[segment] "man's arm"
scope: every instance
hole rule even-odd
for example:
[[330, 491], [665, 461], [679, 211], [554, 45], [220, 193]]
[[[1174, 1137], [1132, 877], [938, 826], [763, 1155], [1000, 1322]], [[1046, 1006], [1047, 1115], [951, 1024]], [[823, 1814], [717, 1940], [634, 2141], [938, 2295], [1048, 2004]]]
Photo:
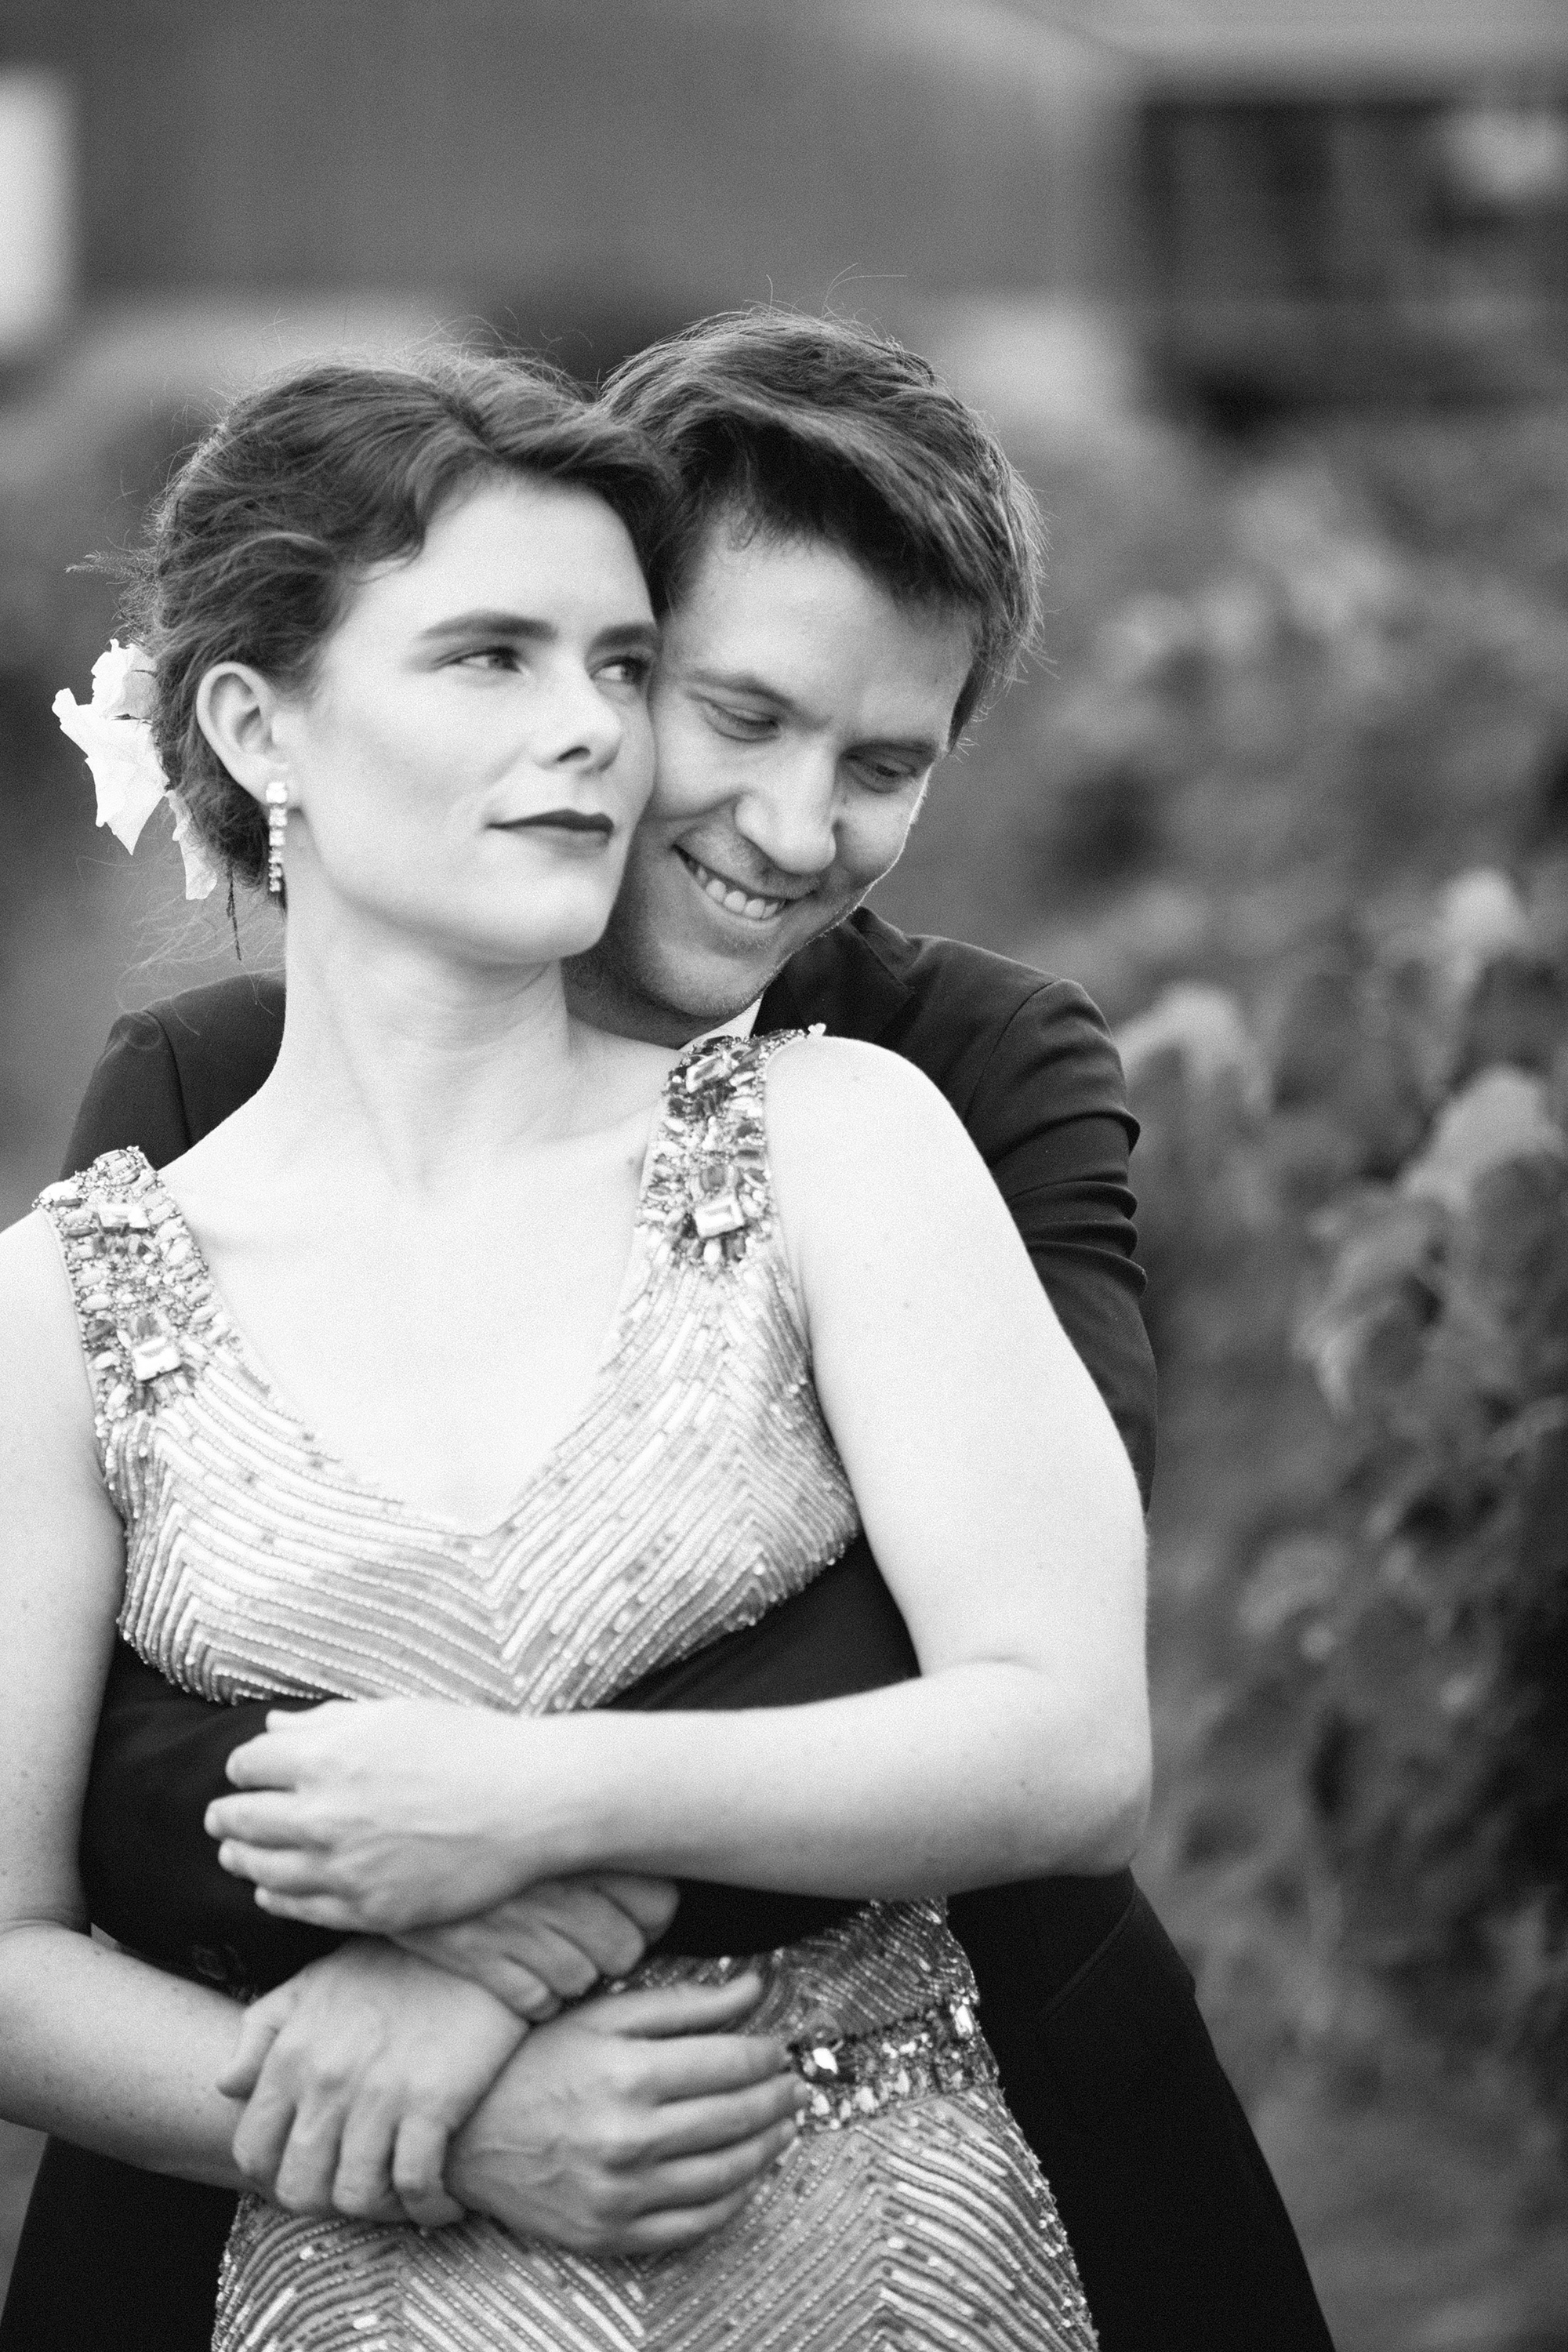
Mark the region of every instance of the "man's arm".
[[1139, 1305], [1146, 1280], [1136, 1262], [1135, 1200], [1130, 1187], [1130, 1152], [1138, 1129], [1129, 1111], [1120, 1059], [1105, 1024], [1088, 996], [1073, 982], [1048, 980], [1026, 999], [1002, 1027], [966, 1101], [955, 1105], [1005, 1202], [1059, 1318], [1111, 1412], [1133, 1465], [1146, 1508], [1152, 1487], [1155, 1453], [1156, 1380], [1152, 1355]]

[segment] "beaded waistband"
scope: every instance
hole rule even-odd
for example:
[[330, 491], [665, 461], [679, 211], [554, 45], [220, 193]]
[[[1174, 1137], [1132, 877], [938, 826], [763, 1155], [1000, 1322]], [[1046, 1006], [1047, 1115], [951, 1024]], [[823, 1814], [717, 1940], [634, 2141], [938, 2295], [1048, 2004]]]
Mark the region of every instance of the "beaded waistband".
[[801, 2131], [837, 2130], [863, 2121], [907, 2100], [996, 2084], [997, 2068], [968, 2000], [953, 2000], [865, 2035], [813, 2044], [802, 2042], [790, 2045], [791, 2066], [811, 2086], [811, 2103], [799, 2117]]

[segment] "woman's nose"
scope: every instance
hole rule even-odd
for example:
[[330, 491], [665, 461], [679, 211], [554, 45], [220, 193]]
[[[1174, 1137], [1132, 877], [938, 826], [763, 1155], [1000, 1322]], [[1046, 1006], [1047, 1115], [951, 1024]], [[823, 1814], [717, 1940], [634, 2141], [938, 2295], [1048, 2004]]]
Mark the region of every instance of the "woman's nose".
[[563, 765], [596, 771], [609, 764], [620, 751], [625, 732], [622, 714], [585, 673], [579, 677], [560, 679], [535, 708], [531, 748], [535, 760], [542, 766]]

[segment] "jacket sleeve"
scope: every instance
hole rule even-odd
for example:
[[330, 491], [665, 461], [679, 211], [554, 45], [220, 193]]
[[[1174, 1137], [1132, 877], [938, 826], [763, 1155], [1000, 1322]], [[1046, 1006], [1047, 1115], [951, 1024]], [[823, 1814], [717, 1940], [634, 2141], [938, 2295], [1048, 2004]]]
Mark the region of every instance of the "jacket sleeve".
[[1139, 1130], [1129, 1111], [1120, 1059], [1102, 1019], [1084, 992], [1070, 982], [1050, 981], [1031, 993], [1005, 1024], [961, 1114], [1017, 1225], [1043, 1286], [1117, 1423], [1148, 1506], [1154, 1466], [1156, 1409], [1155, 1365], [1139, 1305], [1145, 1279], [1136, 1262], [1135, 1202], [1129, 1182], [1130, 1152]]
[[154, 1167], [163, 1167], [189, 1150], [194, 1142], [176, 1061], [166, 1030], [154, 1013], [131, 1013], [119, 1018], [90, 1077], [69, 1139], [63, 1174], [75, 1175], [108, 1150], [138, 1144]]

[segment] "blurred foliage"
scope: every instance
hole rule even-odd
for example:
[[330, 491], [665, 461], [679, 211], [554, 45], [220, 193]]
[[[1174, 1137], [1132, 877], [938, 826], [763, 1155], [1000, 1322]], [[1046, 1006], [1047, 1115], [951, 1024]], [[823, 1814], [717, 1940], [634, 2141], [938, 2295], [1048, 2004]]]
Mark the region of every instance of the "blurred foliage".
[[[1279, 958], [1261, 953], [1230, 988], [1205, 978], [1171, 985], [1120, 1034], [1144, 1137], [1138, 1157], [1152, 1331], [1176, 1411], [1171, 1442], [1195, 1449], [1202, 1488], [1177, 1499], [1175, 1518], [1208, 1539], [1223, 1632], [1184, 1753], [1174, 1861], [1203, 1874], [1228, 1862], [1228, 1998], [1247, 2010], [1247, 1970], [1260, 1967], [1271, 2053], [1291, 2040], [1375, 2078], [1386, 1995], [1450, 2048], [1511, 2052], [1568, 2126], [1568, 859], [1538, 853], [1423, 892], [1401, 887], [1357, 911], [1346, 905]], [[1322, 1399], [1314, 1412], [1297, 1384], [1304, 1365]]]
[[1447, 2343], [1500, 2352], [1568, 2343], [1568, 2240], [1550, 2124], [1568, 2125], [1568, 438], [1561, 414], [1519, 412], [1329, 421], [1237, 454], [1153, 430], [1033, 467], [1057, 531], [1053, 668], [1000, 708], [921, 827], [928, 875], [969, 894], [939, 920], [1082, 980], [1115, 1020], [1143, 1134], [1132, 1164], [1163, 1403], [1152, 1527], [1152, 1644], [1160, 1774], [1142, 1874], [1191, 1960], [1225, 2059], [1279, 2161], [1342, 2343], [1387, 2351]]

